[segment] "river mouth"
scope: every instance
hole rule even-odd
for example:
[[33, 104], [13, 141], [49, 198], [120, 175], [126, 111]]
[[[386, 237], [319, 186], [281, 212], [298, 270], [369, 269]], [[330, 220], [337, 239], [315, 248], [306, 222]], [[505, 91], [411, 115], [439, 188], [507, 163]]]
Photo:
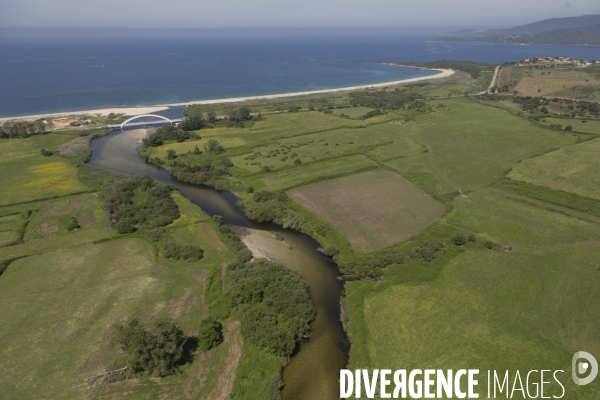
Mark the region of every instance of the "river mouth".
[[[310, 297], [317, 311], [316, 318], [311, 324], [310, 338], [298, 345], [289, 363], [283, 370], [284, 387], [282, 395], [284, 400], [307, 399], [339, 399], [339, 370], [346, 366], [349, 347], [349, 342], [340, 320], [340, 298], [343, 292], [343, 283], [338, 279], [339, 271], [328, 257], [317, 251], [318, 243], [308, 236], [299, 232], [283, 228], [275, 224], [261, 224], [248, 220], [243, 211], [235, 205], [238, 199], [233, 193], [181, 182], [171, 177], [169, 171], [147, 162], [139, 156], [138, 151], [142, 139], [153, 130], [147, 129], [134, 129], [114, 132], [91, 141], [92, 154], [87, 165], [110, 171], [130, 175], [147, 175], [159, 182], [176, 186], [179, 192], [211, 216], [217, 214], [223, 216], [223, 222], [239, 232], [245, 243], [257, 253], [278, 262], [299, 273], [310, 287]], [[284, 240], [277, 240], [274, 235], [278, 231]]]

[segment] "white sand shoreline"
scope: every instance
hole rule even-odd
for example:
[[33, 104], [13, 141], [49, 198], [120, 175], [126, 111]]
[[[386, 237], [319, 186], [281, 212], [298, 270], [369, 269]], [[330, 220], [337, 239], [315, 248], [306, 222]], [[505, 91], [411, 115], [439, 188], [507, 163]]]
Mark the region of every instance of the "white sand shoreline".
[[0, 118], [0, 122], [12, 120], [32, 120], [42, 118], [51, 118], [70, 115], [96, 114], [107, 115], [111, 113], [123, 113], [127, 115], [138, 115], [151, 113], [167, 109], [174, 106], [187, 106], [192, 104], [205, 105], [209, 104], [232, 103], [256, 100], [262, 100], [282, 98], [316, 94], [332, 93], [370, 88], [385, 87], [393, 85], [403, 84], [426, 80], [446, 78], [456, 73], [450, 69], [426, 69], [432, 71], [440, 71], [440, 73], [434, 75], [380, 83], [348, 87], [298, 92], [276, 94], [218, 99], [193, 101], [176, 103], [161, 104], [152, 106], [128, 107], [117, 107], [89, 110], [68, 112], [64, 112]]

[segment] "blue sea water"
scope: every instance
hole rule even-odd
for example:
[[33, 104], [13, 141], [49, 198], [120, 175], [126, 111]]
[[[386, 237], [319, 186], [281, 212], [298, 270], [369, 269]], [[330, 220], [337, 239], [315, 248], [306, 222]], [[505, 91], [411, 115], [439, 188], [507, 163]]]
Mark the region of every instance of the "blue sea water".
[[443, 59], [466, 60], [489, 63], [515, 61], [534, 56], [568, 56], [584, 59], [598, 59], [600, 55], [597, 47], [573, 46], [524, 46], [504, 44], [460, 43], [430, 43], [431, 38], [401, 35], [348, 36], [219, 37], [150, 39], [146, 38], [127, 39], [119, 38], [22, 39], [0, 38], [0, 117], [91, 109], [103, 107], [143, 105], [314, 90], [378, 83], [429, 75], [434, 72], [384, 65], [390, 62], [425, 62]]

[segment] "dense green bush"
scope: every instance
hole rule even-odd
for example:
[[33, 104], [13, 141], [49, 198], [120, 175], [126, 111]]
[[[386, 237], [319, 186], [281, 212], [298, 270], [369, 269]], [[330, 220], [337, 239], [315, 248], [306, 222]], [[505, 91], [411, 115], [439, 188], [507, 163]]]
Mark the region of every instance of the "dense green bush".
[[175, 126], [168, 125], [160, 128], [154, 133], [143, 139], [143, 146], [148, 147], [157, 147], [163, 144], [167, 141], [172, 141], [183, 142], [189, 139], [200, 139], [200, 136], [194, 133], [187, 132]]
[[297, 342], [304, 334], [309, 327], [308, 322], [315, 318], [315, 311], [308, 294], [309, 288], [299, 274], [283, 266], [264, 259], [257, 259], [252, 262], [243, 263], [236, 262], [229, 265], [226, 277], [226, 294], [232, 307], [237, 308], [242, 322], [242, 332], [244, 339], [266, 349], [274, 354], [281, 356], [289, 356], [293, 351]]
[[406, 107], [411, 108], [418, 108], [417, 106], [418, 100], [422, 99], [421, 95], [417, 93], [408, 91], [405, 89], [396, 89], [392, 91], [379, 90], [381, 91], [358, 91], [349, 93], [350, 100], [350, 104], [354, 106], [363, 106], [377, 109], [364, 116], [368, 118], [382, 113], [381, 110], [391, 110], [402, 109]]
[[42, 149], [40, 152], [42, 156], [47, 157], [52, 156], [53, 154], [53, 152], [45, 149]]
[[182, 259], [190, 261], [194, 261], [199, 260], [203, 258], [203, 249], [198, 246], [186, 245], [180, 245], [173, 243], [169, 243], [164, 246], [164, 258], [172, 258], [178, 260]]
[[198, 130], [204, 128], [207, 124], [201, 113], [198, 115], [192, 115], [186, 118], [178, 124], [178, 128], [179, 128], [185, 131], [189, 131]]
[[128, 369], [133, 373], [145, 373], [156, 376], [165, 376], [173, 374], [177, 370], [178, 366], [184, 358], [184, 333], [174, 322], [164, 319], [156, 320], [150, 327], [146, 328], [136, 319], [132, 319], [124, 325], [117, 325], [115, 331], [115, 337], [121, 348], [128, 356], [127, 363]]
[[171, 170], [171, 175], [178, 179], [178, 180], [198, 185], [206, 184], [213, 186], [217, 186], [219, 181], [229, 175], [228, 168], [234, 165], [232, 163], [227, 157], [223, 157], [216, 159], [207, 159], [196, 162], [186, 162], [185, 164], [175, 161]]
[[467, 243], [467, 239], [464, 234], [460, 233], [456, 233], [451, 239], [452, 243], [458, 246], [461, 246]]
[[436, 241], [426, 240], [421, 242], [417, 248], [413, 252], [411, 258], [416, 259], [427, 261], [431, 261], [435, 258], [437, 254], [445, 251], [446, 247], [441, 241]]
[[215, 154], [221, 154], [224, 150], [224, 149], [217, 140], [213, 139], [209, 139], [211, 140], [208, 140], [204, 147], [207, 152]]
[[222, 325], [221, 323], [209, 317], [206, 319], [201, 321], [199, 329], [198, 340], [198, 349], [203, 352], [207, 351], [221, 344], [223, 340]]
[[167, 225], [180, 216], [177, 205], [171, 197], [171, 192], [176, 188], [155, 182], [148, 176], [136, 176], [116, 182], [111, 182], [105, 185], [103, 192], [106, 199], [106, 207], [119, 233], [127, 233], [132, 232], [141, 227], [149, 229]]

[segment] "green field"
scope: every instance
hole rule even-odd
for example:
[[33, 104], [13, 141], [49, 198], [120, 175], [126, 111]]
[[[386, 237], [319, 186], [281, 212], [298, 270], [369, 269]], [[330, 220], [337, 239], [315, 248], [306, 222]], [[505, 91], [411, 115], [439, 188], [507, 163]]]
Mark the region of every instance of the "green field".
[[44, 397], [59, 398], [84, 398], [89, 395], [88, 390], [77, 389], [78, 384], [99, 367], [90, 368], [85, 365], [96, 350], [104, 334], [116, 320], [144, 306], [144, 300], [160, 288], [157, 280], [150, 275], [156, 270], [150, 246], [140, 239], [127, 239], [103, 244], [83, 246], [70, 250], [62, 250], [17, 261], [13, 263], [0, 279], [0, 296], [4, 305], [0, 312], [3, 323], [0, 332], [2, 339], [1, 384], [5, 398], [31, 398], [43, 393]]
[[[599, 280], [597, 260], [600, 255], [600, 225], [583, 221], [486, 191], [480, 191], [466, 198], [458, 197], [454, 202], [455, 209], [446, 219], [447, 224], [476, 233], [478, 240], [492, 239], [500, 245], [513, 246], [514, 251], [490, 250], [467, 246], [456, 255], [443, 261], [443, 271], [434, 282], [409, 276], [406, 271], [435, 267], [422, 261], [392, 268], [386, 275], [386, 283], [355, 282], [349, 283], [347, 300], [351, 307], [350, 326], [354, 344], [351, 354], [350, 368], [375, 368], [381, 364], [393, 369], [404, 368], [411, 369], [431, 365], [442, 369], [471, 368], [503, 370], [558, 369], [569, 371], [572, 353], [584, 348], [596, 355], [600, 350], [596, 332], [600, 319], [596, 311], [600, 305], [600, 297], [597, 290]], [[597, 385], [580, 389], [571, 383], [570, 372], [563, 379], [572, 399], [590, 399], [600, 395]]]
[[593, 120], [577, 119], [548, 118], [544, 118], [543, 123], [547, 125], [562, 125], [563, 129], [567, 126], [571, 125], [573, 127], [573, 131], [578, 132], [591, 133], [596, 134], [600, 134], [600, 121]]
[[0, 161], [0, 168], [3, 172], [0, 178], [0, 186], [3, 190], [3, 195], [0, 201], [0, 205], [4, 205], [43, 198], [54, 197], [90, 190], [88, 186], [81, 183], [77, 178], [77, 168], [67, 160], [55, 156], [45, 157], [38, 153], [4, 156]]
[[[266, 397], [264, 382], [279, 370], [280, 360], [265, 351], [244, 344], [235, 316], [223, 322], [225, 340], [221, 345], [207, 352], [194, 354], [196, 361], [183, 365], [179, 374], [158, 380], [145, 377], [108, 384], [88, 384], [89, 377], [109, 370], [123, 360], [123, 354], [113, 339], [114, 325], [136, 315], [145, 321], [165, 316], [175, 320], [188, 336], [197, 334], [199, 321], [213, 314], [213, 307], [218, 307], [222, 290], [219, 278], [223, 264], [235, 257], [215, 231], [216, 225], [203, 211], [178, 194], [172, 195], [182, 215], [167, 227], [158, 243], [141, 234], [119, 236], [110, 225], [100, 187], [82, 185], [80, 178], [100, 186], [105, 179], [123, 179], [110, 173], [98, 174], [78, 173], [75, 163], [58, 155], [43, 157], [37, 149], [60, 145], [80, 136], [78, 132], [57, 135], [51, 134], [1, 142], [0, 147], [4, 152], [3, 166], [12, 168], [3, 180], [9, 189], [3, 199], [4, 203], [19, 203], [7, 206], [0, 204], [0, 296], [3, 306], [0, 312], [0, 385], [3, 399], [38, 398], [106, 398], [174, 396], [178, 398], [223, 398], [234, 390], [251, 393], [257, 400]], [[164, 243], [201, 246], [204, 256], [200, 261], [178, 261], [163, 257]], [[35, 181], [54, 178], [67, 180], [71, 188], [55, 184], [49, 188]], [[235, 383], [238, 363], [245, 383]], [[88, 193], [69, 195], [77, 187], [88, 189]], [[78, 222], [79, 228], [67, 230], [73, 219]]]
[[522, 181], [578, 194], [578, 195], [600, 199], [600, 165], [596, 162], [600, 149], [600, 141], [596, 139], [567, 147], [533, 158], [523, 161], [514, 168], [508, 176], [513, 180]]
[[291, 197], [306, 209], [332, 225], [348, 239], [355, 249], [365, 251], [373, 251], [403, 241], [416, 234], [433, 222], [444, 212], [444, 206], [419, 188], [392, 171], [376, 170], [330, 180], [298, 188], [287, 192]]

